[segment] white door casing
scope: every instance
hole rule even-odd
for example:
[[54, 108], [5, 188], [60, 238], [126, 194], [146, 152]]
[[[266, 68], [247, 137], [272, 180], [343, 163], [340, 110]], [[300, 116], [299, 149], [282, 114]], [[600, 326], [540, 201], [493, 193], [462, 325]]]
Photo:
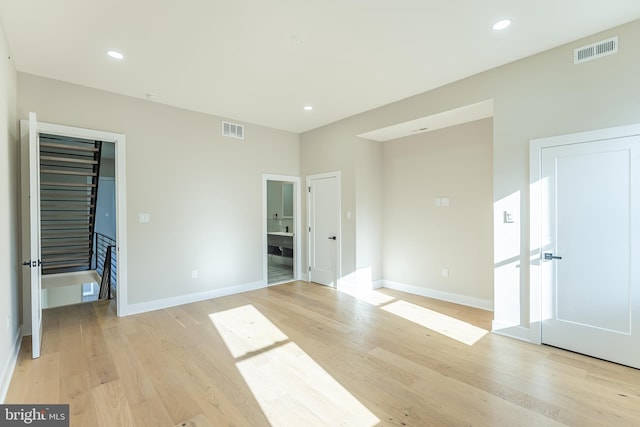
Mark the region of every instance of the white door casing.
[[267, 234], [268, 230], [267, 221], [267, 187], [268, 181], [280, 181], [293, 183], [293, 231], [294, 259], [293, 263], [294, 269], [294, 280], [301, 278], [301, 257], [299, 253], [301, 246], [301, 235], [300, 231], [301, 223], [299, 216], [301, 215], [300, 178], [296, 176], [269, 174], [263, 174], [263, 216], [263, 282], [268, 285], [268, 267]]
[[640, 199], [640, 137], [634, 129], [618, 128], [616, 133], [612, 129], [535, 141], [540, 157], [539, 193], [540, 197], [540, 235], [531, 238], [539, 237], [540, 317], [540, 342], [635, 367], [640, 367]]
[[42, 337], [42, 313], [41, 286], [42, 272], [41, 268], [40, 209], [40, 174], [39, 139], [37, 118], [35, 113], [30, 113], [28, 121], [21, 121], [21, 134], [22, 144], [26, 144], [26, 152], [28, 156], [29, 171], [23, 172], [28, 183], [29, 229], [29, 259], [24, 261], [26, 271], [29, 278], [30, 290], [30, 305], [32, 345], [32, 358], [40, 357]]
[[339, 284], [340, 270], [340, 251], [341, 244], [340, 227], [340, 177], [338, 172], [316, 175], [307, 177], [308, 197], [309, 251], [309, 280], [316, 283], [337, 288]]
[[[115, 143], [115, 168], [116, 218], [116, 236], [117, 244], [116, 253], [118, 269], [117, 284], [118, 289], [117, 306], [117, 316], [128, 316], [127, 287], [127, 254], [126, 187], [126, 159], [125, 135], [115, 133], [40, 122], [33, 122], [38, 124], [34, 127], [36, 136], [42, 133], [76, 138], [97, 140]], [[23, 317], [23, 334], [28, 335], [32, 330], [32, 305], [25, 303], [23, 306], [25, 311]], [[21, 120], [21, 136], [23, 143], [23, 157], [27, 153], [26, 149], [29, 124], [28, 120]], [[29, 169], [24, 171], [22, 181], [23, 185], [29, 185], [31, 174], [34, 169], [30, 162], [22, 162]], [[29, 231], [29, 227], [25, 226], [22, 231], [26, 235]], [[29, 241], [25, 238], [22, 245], [29, 245]], [[23, 208], [28, 208], [28, 203], [23, 203]], [[30, 113], [29, 117], [35, 117], [35, 113]], [[36, 177], [39, 181], [39, 170]], [[28, 256], [25, 250], [23, 256]], [[39, 168], [39, 161], [35, 164]], [[31, 297], [31, 302], [36, 302]], [[39, 182], [38, 183], [38, 195], [39, 193]], [[40, 251], [40, 244], [37, 249]], [[26, 187], [23, 192], [26, 193]]]

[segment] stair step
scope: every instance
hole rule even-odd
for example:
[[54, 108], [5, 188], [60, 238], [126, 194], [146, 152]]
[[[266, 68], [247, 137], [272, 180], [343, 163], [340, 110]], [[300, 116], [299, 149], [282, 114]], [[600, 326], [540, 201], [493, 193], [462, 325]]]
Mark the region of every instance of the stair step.
[[95, 203], [94, 197], [72, 197], [66, 198], [58, 196], [58, 197], [46, 195], [48, 196], [42, 195], [41, 198], [41, 202], [59, 202], [64, 203], [68, 202], [77, 203], [91, 204]]
[[64, 170], [58, 169], [41, 169], [41, 174], [55, 174], [62, 175], [85, 176], [91, 176], [93, 177], [98, 175], [90, 169], [88, 169], [84, 171]]
[[84, 245], [80, 245], [66, 246], [60, 249], [54, 249], [57, 247], [47, 248], [48, 249], [43, 248], [42, 253], [43, 256], [48, 255], [62, 254], [69, 253], [80, 253], [88, 251], [90, 248], [88, 244]]
[[74, 231], [80, 232], [80, 230], [84, 230], [88, 233], [90, 233], [89, 227], [90, 225], [85, 222], [84, 223], [72, 224], [52, 224], [48, 223], [46, 224], [42, 224], [41, 228], [43, 232], [58, 231]]
[[[70, 210], [78, 210], [82, 208], [86, 209], [91, 208], [95, 208], [93, 207], [97, 206], [92, 203], [87, 205], [87, 202], [75, 201], [69, 201], [68, 203], [52, 202], [48, 202], [40, 203], [41, 208], [45, 207], [50, 208], [65, 208], [69, 206], [75, 206], [70, 209], [64, 209], [65, 211]], [[57, 210], [55, 209], [47, 209], [50, 210]]]
[[86, 262], [82, 262], [84, 263], [72, 263], [52, 265], [43, 265], [42, 268], [44, 270], [53, 270], [70, 268], [75, 267], [87, 267], [87, 270], [90, 266], [90, 264]]
[[91, 255], [86, 251], [82, 252], [68, 252], [64, 255], [56, 255], [42, 258], [43, 262], [49, 264], [53, 262], [74, 261], [82, 261], [91, 259]]
[[59, 239], [51, 241], [42, 242], [42, 249], [63, 248], [70, 246], [89, 245], [89, 239], [82, 239], [76, 238], [74, 239], [70, 238], [68, 239]]
[[41, 182], [41, 186], [45, 186], [66, 187], [74, 187], [91, 188], [95, 187], [98, 185], [91, 183], [92, 184], [81, 183], [77, 183], [57, 182]]
[[[43, 214], [46, 214], [46, 217], [52, 220], [64, 221], [65, 219], [72, 220], [70, 219], [86, 218], [89, 216], [93, 216], [93, 214], [85, 215], [68, 215], [64, 213], [57, 214], [51, 213], [54, 212], [62, 212], [60, 211], [44, 211]], [[45, 215], [42, 215], [41, 218], [43, 221]]]
[[45, 142], [41, 142], [40, 147], [65, 149], [66, 150], [89, 152], [98, 153], [98, 148], [92, 147], [85, 147], [73, 145], [69, 145], [56, 143]]
[[75, 239], [77, 240], [81, 238], [88, 240], [91, 234], [89, 231], [61, 230], [57, 230], [54, 232], [49, 232], [41, 235], [41, 239], [51, 240], [52, 239]]
[[90, 160], [71, 158], [62, 157], [46, 156], [42, 156], [40, 157], [41, 161], [52, 161], [60, 162], [73, 163], [77, 163], [88, 164], [97, 165], [99, 162], [96, 160]]

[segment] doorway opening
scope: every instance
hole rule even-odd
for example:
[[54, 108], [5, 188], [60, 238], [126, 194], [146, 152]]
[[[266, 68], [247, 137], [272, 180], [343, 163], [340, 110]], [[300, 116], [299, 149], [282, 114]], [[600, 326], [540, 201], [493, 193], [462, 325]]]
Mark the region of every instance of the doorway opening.
[[299, 249], [300, 245], [299, 238], [299, 227], [298, 214], [300, 210], [299, 199], [299, 177], [272, 175], [263, 175], [264, 193], [263, 197], [264, 203], [263, 207], [264, 231], [263, 245], [265, 258], [264, 263], [264, 278], [268, 285], [288, 282], [297, 279], [300, 274]]
[[115, 142], [91, 140], [59, 135], [40, 133], [40, 215], [42, 274], [42, 309], [67, 305], [115, 298], [117, 281], [117, 264], [114, 251], [117, 245], [116, 233], [115, 176]]
[[[23, 268], [23, 335], [32, 335], [32, 355], [39, 358], [42, 336], [43, 281], [58, 279], [65, 285], [71, 280], [80, 285], [72, 292], [77, 295], [93, 293], [94, 285], [82, 286], [88, 283], [96, 283], [81, 277], [91, 273], [94, 244], [94, 227], [84, 217], [95, 216], [96, 197], [93, 187], [98, 185], [99, 175], [96, 148], [103, 143], [113, 143], [113, 157], [115, 205], [114, 211], [117, 216], [115, 236], [117, 242], [110, 246], [110, 252], [118, 266], [117, 283], [118, 297], [115, 304], [115, 315], [126, 316], [127, 301], [126, 280], [126, 199], [125, 136], [120, 134], [38, 122], [35, 113], [29, 113], [29, 120], [21, 120], [22, 182], [22, 243]], [[66, 139], [78, 147], [69, 147], [61, 142]], [[107, 290], [111, 287], [108, 282], [102, 289]], [[46, 148], [48, 152], [42, 153], [40, 148]], [[40, 211], [47, 204], [47, 212]], [[48, 188], [45, 198], [44, 186]], [[85, 169], [76, 166], [87, 165]]]

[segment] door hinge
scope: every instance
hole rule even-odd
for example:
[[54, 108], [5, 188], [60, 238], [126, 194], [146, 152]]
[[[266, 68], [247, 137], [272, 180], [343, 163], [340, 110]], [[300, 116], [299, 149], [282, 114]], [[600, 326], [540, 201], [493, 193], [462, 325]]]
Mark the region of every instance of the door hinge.
[[311, 270], [311, 266], [309, 266], [308, 269], [309, 273]]
[[310, 194], [311, 190], [311, 186], [308, 187], [308, 191]]

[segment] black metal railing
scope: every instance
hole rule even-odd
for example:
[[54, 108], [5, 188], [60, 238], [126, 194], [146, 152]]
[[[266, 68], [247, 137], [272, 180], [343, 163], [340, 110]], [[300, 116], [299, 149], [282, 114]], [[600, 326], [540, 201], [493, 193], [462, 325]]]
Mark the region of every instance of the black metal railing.
[[115, 250], [116, 244], [116, 240], [110, 237], [100, 233], [95, 233], [95, 246], [96, 250], [94, 260], [95, 269], [102, 278], [100, 296], [101, 300], [103, 298], [111, 297], [110, 289], [116, 287], [117, 281], [117, 259]]

